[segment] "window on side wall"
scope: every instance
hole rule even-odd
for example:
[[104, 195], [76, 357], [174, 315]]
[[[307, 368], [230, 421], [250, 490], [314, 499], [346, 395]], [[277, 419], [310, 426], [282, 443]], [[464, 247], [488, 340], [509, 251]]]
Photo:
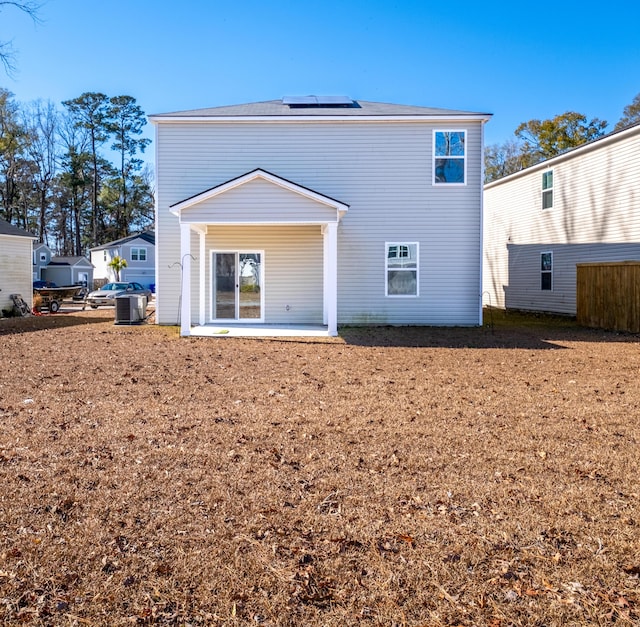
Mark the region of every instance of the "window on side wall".
[[434, 133], [434, 184], [439, 185], [464, 185], [466, 182], [466, 131], [460, 130], [443, 131], [437, 130]]
[[542, 210], [553, 208], [553, 170], [542, 173]]
[[553, 289], [553, 256], [551, 252], [541, 253], [541, 262], [540, 266], [541, 274], [541, 290], [550, 291]]
[[386, 275], [385, 290], [385, 295], [389, 297], [413, 297], [418, 296], [418, 243], [412, 242], [394, 242], [385, 244], [385, 271]]
[[146, 248], [131, 248], [131, 261], [146, 261], [147, 257], [146, 252]]

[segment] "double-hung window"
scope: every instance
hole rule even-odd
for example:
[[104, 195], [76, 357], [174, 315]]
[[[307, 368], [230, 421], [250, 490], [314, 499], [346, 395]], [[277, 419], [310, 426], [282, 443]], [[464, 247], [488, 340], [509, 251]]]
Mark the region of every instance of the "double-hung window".
[[462, 130], [434, 130], [434, 184], [450, 184], [464, 185], [466, 182], [466, 131]]
[[394, 242], [385, 244], [385, 271], [386, 275], [385, 288], [385, 295], [389, 297], [409, 297], [418, 295], [418, 242]]
[[146, 248], [142, 247], [143, 248], [131, 248], [131, 261], [146, 261], [147, 257], [147, 252]]
[[542, 209], [549, 209], [553, 207], [553, 171], [549, 170], [542, 174]]
[[541, 262], [540, 266], [541, 276], [541, 290], [551, 291], [553, 287], [553, 256], [552, 252], [541, 253]]

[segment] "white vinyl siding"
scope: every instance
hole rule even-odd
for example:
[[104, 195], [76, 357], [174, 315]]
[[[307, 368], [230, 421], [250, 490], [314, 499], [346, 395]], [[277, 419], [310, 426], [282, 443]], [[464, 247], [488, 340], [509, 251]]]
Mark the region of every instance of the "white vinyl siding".
[[[158, 321], [163, 324], [176, 323], [180, 286], [180, 268], [180, 242], [178, 218], [169, 212], [170, 206], [258, 168], [350, 205], [338, 228], [338, 323], [343, 324], [371, 323], [392, 324], [479, 324], [482, 169], [482, 131], [480, 122], [466, 124], [466, 186], [432, 185], [434, 128], [451, 129], [451, 122], [419, 121], [366, 122], [356, 120], [332, 122], [210, 122], [164, 122], [157, 124], [157, 245], [163, 256], [158, 262]], [[385, 276], [384, 243], [390, 241], [418, 241], [421, 245], [419, 299], [390, 299], [385, 297]], [[272, 259], [266, 247], [255, 241], [250, 247], [265, 249], [265, 265], [268, 269]], [[290, 218], [287, 207], [274, 207], [274, 214]], [[198, 237], [194, 233], [191, 239], [194, 256], [198, 251]], [[189, 220], [198, 219], [189, 211], [197, 210], [197, 205], [184, 211]], [[326, 211], [314, 202], [309, 211]], [[255, 210], [246, 206], [233, 209], [249, 213]], [[192, 291], [197, 292], [200, 284], [192, 279]], [[265, 278], [265, 290], [269, 290], [269, 276]]]
[[32, 241], [29, 237], [0, 235], [0, 309], [11, 309], [13, 304], [10, 298], [10, 294], [21, 294], [22, 298], [32, 307], [32, 273], [33, 269], [32, 258]]
[[[556, 312], [575, 315], [576, 263], [602, 261], [640, 260], [640, 126], [599, 140], [587, 147], [570, 152], [553, 160], [486, 186], [484, 202], [484, 303], [500, 307]], [[540, 252], [553, 251], [553, 292], [540, 290]], [[541, 175], [553, 166], [554, 187], [553, 211], [541, 211]]]
[[182, 210], [182, 221], [192, 223], [271, 223], [275, 221], [294, 223], [319, 223], [336, 220], [336, 210], [318, 202], [262, 179], [257, 179], [248, 182], [239, 187], [231, 189], [219, 195]]

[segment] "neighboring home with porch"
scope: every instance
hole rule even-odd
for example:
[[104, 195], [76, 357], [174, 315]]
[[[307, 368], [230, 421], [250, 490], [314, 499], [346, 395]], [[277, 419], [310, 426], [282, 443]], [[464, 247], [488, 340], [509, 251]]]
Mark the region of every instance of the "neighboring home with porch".
[[63, 286], [82, 285], [91, 290], [93, 286], [93, 267], [90, 261], [84, 256], [52, 256], [49, 264], [41, 269], [41, 279], [48, 282], [54, 283], [58, 286]]
[[484, 203], [484, 303], [502, 308], [529, 310], [576, 315], [576, 263], [640, 260], [640, 123], [608, 135], [536, 165], [486, 185]]
[[490, 114], [413, 106], [356, 101], [349, 98], [312, 96], [149, 116], [156, 129], [157, 213], [156, 217], [157, 259], [156, 320], [161, 324], [181, 324], [182, 335], [204, 334], [209, 325], [316, 325], [324, 334], [335, 335], [340, 324], [480, 325], [482, 320], [481, 303], [483, 128]]
[[0, 312], [4, 309], [13, 309], [13, 303], [10, 297], [11, 294], [20, 294], [29, 307], [32, 307], [32, 260], [33, 242], [38, 238], [20, 228], [15, 226], [4, 220], [0, 219]]
[[155, 232], [151, 230], [140, 232], [90, 249], [91, 261], [95, 268], [94, 279], [103, 283], [116, 281], [117, 278], [113, 269], [108, 265], [114, 257], [118, 256], [126, 260], [127, 266], [120, 271], [120, 280], [127, 282], [137, 282], [147, 288], [155, 286]]

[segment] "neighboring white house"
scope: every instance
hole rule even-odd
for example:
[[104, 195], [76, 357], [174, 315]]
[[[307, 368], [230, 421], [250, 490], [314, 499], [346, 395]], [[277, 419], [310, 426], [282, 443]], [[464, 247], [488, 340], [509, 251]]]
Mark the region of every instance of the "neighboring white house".
[[149, 116], [156, 129], [156, 155], [157, 321], [162, 325], [180, 323], [183, 336], [196, 331], [191, 327], [217, 323], [324, 325], [327, 334], [336, 335], [338, 324], [481, 325], [481, 267], [483, 151], [483, 128], [490, 114], [358, 101], [342, 97], [297, 97], [279, 100]]
[[91, 261], [95, 268], [94, 279], [108, 282], [117, 280], [114, 271], [107, 265], [114, 257], [119, 256], [126, 260], [128, 266], [120, 271], [120, 281], [135, 281], [146, 287], [155, 286], [155, 234], [153, 230], [148, 230], [95, 247], [90, 250]]
[[93, 267], [90, 261], [84, 256], [52, 256], [49, 264], [41, 269], [41, 279], [50, 282], [54, 283], [58, 286], [63, 286], [82, 285], [90, 289], [93, 287]]
[[498, 307], [576, 315], [576, 264], [584, 262], [603, 262], [640, 259], [640, 123], [624, 130], [618, 131], [536, 165], [486, 185], [484, 200], [484, 303]]
[[13, 303], [10, 298], [10, 294], [20, 294], [30, 307], [32, 306], [32, 257], [33, 243], [37, 238], [26, 231], [0, 219], [0, 311], [13, 308]]

